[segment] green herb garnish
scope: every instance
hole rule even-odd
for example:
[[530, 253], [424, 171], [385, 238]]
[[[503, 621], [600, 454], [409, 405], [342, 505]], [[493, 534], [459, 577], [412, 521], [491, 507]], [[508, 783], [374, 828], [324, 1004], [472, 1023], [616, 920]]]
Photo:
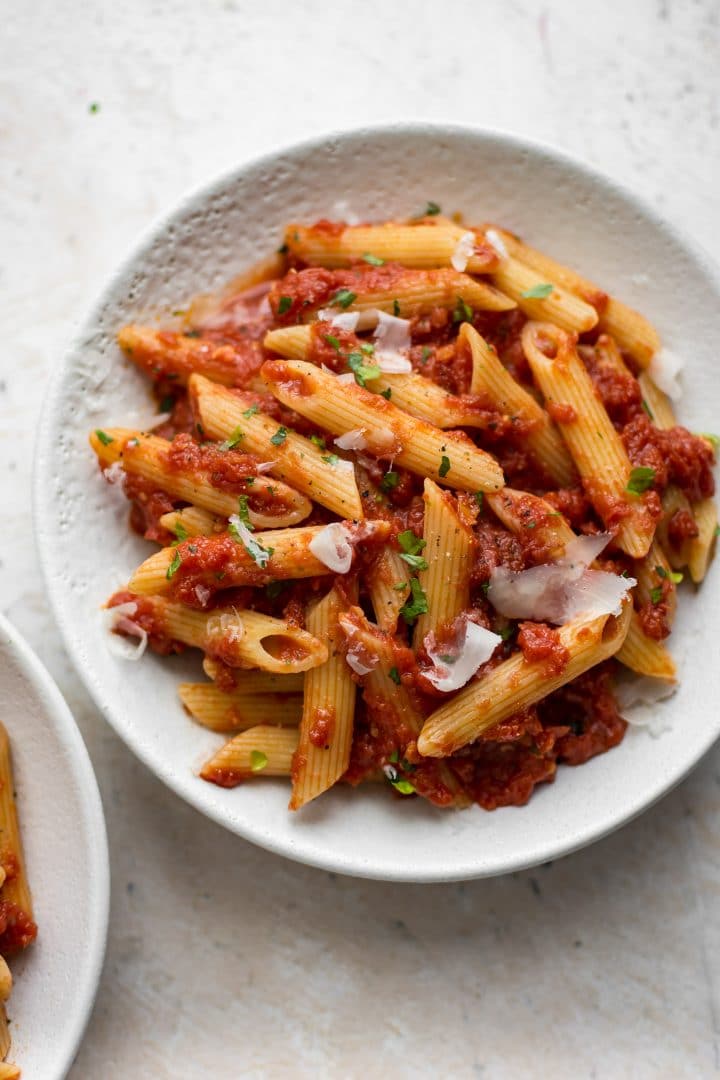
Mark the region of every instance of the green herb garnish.
[[370, 253], [365, 253], [362, 257], [365, 262], [371, 265], [376, 266], [381, 266], [385, 264], [385, 260]]
[[380, 391], [380, 396], [384, 397], [386, 400], [390, 400], [391, 398], [392, 391], [390, 387], [385, 388], [387, 389]]
[[350, 290], [346, 289], [340, 289], [331, 300], [331, 304], [337, 304], [344, 309], [346, 309], [353, 303], [356, 298], [356, 294]]
[[433, 201], [428, 201], [423, 215], [420, 216], [435, 216], [441, 213], [441, 208], [438, 204]]
[[446, 455], [442, 455], [441, 459], [441, 463], [438, 471], [438, 475], [442, 478], [446, 477], [450, 469], [451, 465], [450, 459]]
[[403, 606], [400, 610], [400, 613], [408, 624], [413, 624], [418, 615], [428, 612], [428, 604], [426, 595], [417, 578], [413, 577], [410, 579], [411, 597]]
[[256, 750], [252, 750], [250, 754], [250, 767], [252, 772], [259, 772], [266, 768], [268, 764], [268, 760], [267, 756], [264, 752]]
[[388, 491], [397, 487], [399, 482], [399, 472], [391, 470], [385, 473], [381, 481], [380, 486], [383, 491]]
[[319, 448], [324, 450], [326, 447], [326, 443], [325, 438], [314, 434], [310, 436], [311, 442]]
[[281, 425], [276, 432], [270, 439], [271, 445], [280, 446], [284, 442], [288, 433], [286, 426]]
[[114, 442], [114, 438], [110, 436], [104, 431], [101, 429], [96, 429], [95, 432], [96, 437], [98, 438], [102, 445], [106, 446]]
[[401, 683], [401, 679], [397, 667], [393, 666], [389, 671], [388, 674], [392, 681], [398, 685], [402, 684]]
[[241, 441], [244, 437], [244, 433], [239, 426], [234, 429], [229, 438], [218, 445], [218, 450], [225, 452], [234, 449]]
[[400, 304], [398, 299], [394, 299], [393, 304], [393, 313], [395, 317], [399, 317], [401, 312]]
[[650, 467], [641, 466], [632, 468], [626, 489], [626, 491], [632, 494], [641, 494], [651, 487], [655, 479], [655, 470]]
[[453, 314], [453, 322], [457, 323], [465, 321], [471, 322], [475, 313], [472, 308], [463, 298], [458, 296]]
[[339, 340], [336, 336], [329, 334], [323, 336], [325, 341], [325, 342], [331, 346], [336, 352], [340, 352], [341, 344]]
[[482, 491], [475, 493], [475, 499], [478, 506], [480, 512], [484, 511], [483, 510], [484, 504], [484, 493]]
[[654, 421], [654, 416], [647, 401], [643, 397], [641, 404], [643, 409], [651, 421]]
[[166, 571], [166, 579], [171, 580], [181, 565], [181, 557], [179, 551], [176, 551], [173, 558]]
[[254, 531], [254, 527], [249, 517], [248, 500], [248, 496], [242, 494], [238, 499], [238, 516], [240, 520], [250, 531]]
[[338, 455], [333, 453], [327, 455], [323, 455], [321, 459], [324, 462], [332, 466], [336, 466], [340, 459]]
[[650, 599], [653, 605], [657, 605], [662, 599], [663, 593], [662, 587], [658, 586], [650, 590]]
[[189, 535], [186, 529], [180, 520], [176, 520], [172, 527], [172, 531], [177, 539], [173, 542], [173, 546], [175, 546], [179, 543], [185, 541]]
[[656, 565], [654, 569], [658, 576], [663, 579], [669, 579], [674, 584], [680, 584], [683, 579], [683, 574], [678, 572], [670, 571], [666, 571], [664, 567]]
[[291, 297], [287, 296], [280, 296], [278, 303], [278, 314], [281, 315], [285, 314], [292, 307], [293, 301]]
[[553, 285], [550, 283], [541, 283], [536, 285], [535, 285], [521, 293], [521, 298], [528, 299], [545, 299], [553, 292]]
[[367, 381], [378, 378], [381, 372], [378, 365], [370, 364], [366, 364], [362, 354], [357, 352], [353, 352], [348, 355], [347, 359], [348, 365], [353, 373], [357, 384], [362, 387], [365, 387]]
[[368, 342], [362, 342], [360, 345], [360, 351], [366, 355], [371, 355], [375, 352], [375, 347], [372, 343]]
[[250, 418], [254, 415], [259, 412], [260, 408], [259, 404], [255, 403], [243, 412], [243, 417]]

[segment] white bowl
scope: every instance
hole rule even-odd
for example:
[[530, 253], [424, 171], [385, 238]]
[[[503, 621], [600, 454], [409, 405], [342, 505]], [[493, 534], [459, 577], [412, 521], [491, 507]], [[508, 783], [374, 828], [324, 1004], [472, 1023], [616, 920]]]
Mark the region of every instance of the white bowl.
[[720, 710], [707, 706], [720, 698], [715, 600], [717, 568], [697, 596], [683, 593], [674, 641], [683, 682], [676, 696], [662, 706], [672, 729], [658, 739], [631, 730], [620, 747], [579, 768], [560, 767], [555, 784], [539, 788], [526, 808], [442, 813], [418, 800], [399, 801], [380, 791], [335, 790], [296, 816], [287, 812], [288, 785], [265, 779], [228, 792], [199, 780], [195, 770], [220, 739], [190, 722], [177, 702], [176, 683], [198, 663], [150, 657], [131, 665], [110, 656], [98, 628], [96, 609], [151, 549], [127, 532], [124, 509], [100, 476], [86, 440], [90, 428], [122, 423], [137, 409], [147, 415], [148, 397], [142, 377], [121, 359], [113, 337], [122, 323], [176, 308], [195, 293], [214, 288], [278, 246], [284, 222], [343, 214], [340, 199], [364, 220], [411, 213], [431, 199], [474, 220], [496, 220], [517, 231], [642, 310], [657, 324], [666, 342], [684, 355], [688, 367], [681, 417], [691, 428], [711, 431], [720, 410], [715, 354], [720, 334], [720, 282], [713, 266], [686, 238], [619, 186], [556, 151], [515, 137], [446, 126], [403, 125], [335, 135], [274, 153], [239, 169], [189, 197], [142, 239], [108, 282], [51, 382], [40, 428], [35, 475], [35, 526], [50, 597], [67, 647], [89, 691], [117, 732], [160, 779], [208, 816], [251, 841], [292, 858], [348, 874], [409, 881], [440, 881], [497, 874], [552, 859], [602, 836], [639, 813], [685, 775], [720, 733]]
[[93, 1004], [104, 955], [108, 919], [109, 887], [108, 851], [102, 807], [91, 763], [79, 732], [67, 706], [53, 680], [18, 632], [0, 615], [0, 696], [3, 720], [10, 737], [20, 824], [38, 931], [37, 941], [10, 963], [15, 982], [8, 1006], [12, 1046], [9, 1058], [19, 1064], [28, 1080], [61, 1080], [74, 1059]]

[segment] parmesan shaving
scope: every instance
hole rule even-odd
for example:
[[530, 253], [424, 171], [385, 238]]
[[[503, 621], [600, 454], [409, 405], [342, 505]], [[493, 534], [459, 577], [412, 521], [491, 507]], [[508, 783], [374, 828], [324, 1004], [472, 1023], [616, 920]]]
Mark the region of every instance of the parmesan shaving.
[[347, 528], [342, 523], [336, 522], [328, 525], [319, 532], [308, 545], [309, 549], [317, 559], [334, 572], [343, 574], [348, 572], [352, 563], [353, 549], [350, 542]]
[[485, 233], [485, 237], [498, 256], [503, 259], [507, 259], [509, 255], [508, 251], [500, 234], [496, 229], [488, 229]]
[[103, 475], [108, 482], [113, 485], [119, 484], [123, 489], [126, 474], [121, 461], [116, 461], [103, 470]]
[[657, 386], [669, 397], [674, 400], [678, 400], [682, 395], [682, 388], [679, 377], [684, 365], [682, 359], [664, 346], [653, 357], [648, 368], [648, 373]]
[[351, 384], [355, 382], [355, 375], [351, 372], [347, 372], [335, 376], [338, 383], [345, 385]]
[[322, 321], [326, 321], [336, 328], [352, 332], [356, 330], [360, 316], [360, 312], [342, 312], [332, 308], [318, 310], [318, 319]]
[[230, 530], [240, 541], [249, 555], [254, 561], [260, 569], [264, 569], [271, 556], [271, 551], [262, 547], [254, 538], [252, 533], [242, 521], [238, 515], [234, 514], [228, 518]]
[[376, 312], [378, 320], [373, 336], [376, 343], [372, 361], [385, 373], [405, 373], [413, 371], [408, 355], [411, 346], [410, 321], [393, 316], [379, 310]]
[[211, 616], [207, 622], [207, 632], [210, 637], [221, 637], [228, 642], [237, 643], [241, 641], [245, 635], [245, 628], [241, 617], [238, 613], [233, 611]]
[[436, 689], [445, 692], [461, 689], [477, 671], [480, 666], [488, 661], [502, 640], [500, 636], [475, 623], [465, 619], [456, 646], [437, 646], [434, 633], [427, 634], [424, 643], [429, 659], [433, 662], [433, 669], [425, 672], [425, 676]]
[[657, 737], [672, 728], [666, 710], [658, 707], [659, 703], [666, 700], [674, 694], [677, 688], [675, 684], [645, 676], [639, 677], [629, 673], [624, 673], [618, 678], [615, 688], [616, 697], [623, 717], [631, 727], [646, 729], [651, 736]]
[[474, 252], [475, 246], [475, 237], [473, 233], [469, 231], [461, 235], [451, 257], [451, 264], [456, 271], [460, 272], [464, 272], [470, 259]]
[[[104, 610], [100, 613], [107, 628], [110, 632], [107, 639], [107, 647], [112, 654], [129, 661], [137, 661], [142, 657], [146, 649], [148, 641], [147, 631], [138, 624], [132, 621], [131, 617], [137, 613], [137, 602], [129, 601]], [[134, 644], [129, 638], [136, 638], [138, 643]]]
[[[377, 665], [379, 658], [368, 656], [367, 651], [358, 643], [353, 643], [348, 649], [346, 656], [346, 661], [353, 672], [360, 676], [363, 676], [370, 673]], [[368, 666], [367, 660], [372, 661]]]
[[353, 429], [336, 438], [334, 442], [337, 447], [344, 450], [359, 450], [364, 449], [367, 445], [365, 434], [366, 429], [362, 428]]
[[256, 466], [255, 470], [258, 475], [261, 475], [271, 471], [278, 463], [277, 459], [271, 461], [261, 462]]

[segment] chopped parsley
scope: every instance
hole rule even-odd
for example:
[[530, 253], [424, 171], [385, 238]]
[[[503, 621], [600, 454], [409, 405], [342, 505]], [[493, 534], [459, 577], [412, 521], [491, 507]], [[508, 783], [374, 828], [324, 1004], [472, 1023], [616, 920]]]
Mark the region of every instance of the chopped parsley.
[[425, 208], [424, 212], [422, 216], [435, 216], [441, 213], [441, 208], [438, 204], [433, 201], [428, 201]]
[[97, 114], [100, 110], [100, 103], [95, 101], [90, 103], [88, 107], [88, 112], [93, 115]]
[[248, 498], [245, 494], [238, 497], [238, 516], [240, 520], [250, 531], [254, 531], [254, 527], [249, 517]]
[[546, 299], [553, 291], [553, 285], [550, 283], [539, 283], [524, 291], [520, 294], [522, 299]]
[[504, 642], [510, 639], [514, 632], [515, 626], [509, 625], [500, 629], [498, 632], [503, 642]]
[[423, 346], [421, 353], [421, 362], [423, 365], [427, 363], [427, 361], [432, 353], [432, 349], [428, 346]]
[[256, 750], [252, 750], [250, 754], [250, 767], [252, 772], [259, 772], [266, 768], [268, 764], [268, 760], [267, 756], [264, 752]]
[[171, 580], [181, 565], [181, 557], [179, 551], [176, 551], [173, 558], [166, 571], [166, 579]]
[[98, 438], [102, 445], [106, 446], [113, 442], [114, 442], [114, 438], [110, 436], [104, 431], [101, 429], [96, 429], [95, 432], [96, 437]]
[[456, 302], [455, 308], [453, 312], [453, 322], [457, 323], [465, 321], [471, 322], [475, 313], [472, 308], [462, 297], [458, 296]]
[[165, 395], [160, 402], [159, 407], [160, 413], [166, 413], [171, 412], [174, 407], [175, 403], [174, 397], [170, 395]]
[[360, 345], [360, 351], [366, 355], [371, 355], [375, 352], [375, 347], [372, 343], [368, 342], [362, 342]]
[[381, 481], [380, 486], [383, 491], [389, 491], [397, 487], [399, 482], [399, 472], [391, 470], [384, 474]]
[[419, 554], [425, 548], [426, 544], [425, 540], [416, 536], [412, 530], [408, 529], [398, 534], [398, 543], [404, 553], [414, 555]]
[[654, 416], [652, 410], [647, 402], [643, 397], [641, 404], [643, 409], [651, 421], [654, 421]]
[[405, 581], [401, 582], [396, 582], [393, 586], [394, 591], [402, 591], [409, 588], [409, 581]]
[[683, 574], [678, 572], [670, 571], [666, 571], [664, 567], [656, 565], [654, 569], [658, 576], [663, 579], [669, 579], [674, 584], [680, 584], [683, 579]]
[[393, 304], [393, 313], [395, 317], [399, 317], [401, 312], [400, 304], [398, 299], [394, 299]]
[[442, 478], [446, 477], [451, 467], [450, 459], [446, 455], [442, 455], [441, 460], [440, 466], [438, 470], [438, 475]]
[[385, 264], [385, 260], [370, 253], [365, 253], [362, 257], [365, 262], [373, 266], [381, 266]]
[[285, 314], [292, 307], [293, 301], [291, 297], [283, 295], [279, 298], [278, 307], [278, 314], [281, 315]]
[[284, 442], [288, 433], [286, 426], [281, 425], [276, 432], [270, 439], [271, 445], [280, 446]]
[[325, 341], [325, 342], [331, 346], [336, 352], [340, 352], [341, 344], [339, 340], [336, 336], [329, 334], [323, 336]]
[[336, 466], [340, 459], [338, 455], [333, 453], [327, 455], [323, 455], [321, 459], [324, 462], [332, 466]]
[[649, 489], [652, 485], [655, 479], [655, 471], [652, 467], [641, 466], [632, 468], [626, 489], [626, 491], [632, 494], [641, 494]]
[[483, 510], [484, 504], [484, 494], [481, 490], [475, 494], [476, 502], [480, 512], [484, 511]]
[[172, 527], [172, 531], [177, 539], [173, 543], [174, 546], [188, 538], [188, 534], [187, 530], [180, 520], [176, 520]]
[[229, 520], [228, 531], [235, 539], [241, 543], [252, 560], [263, 570], [275, 550], [271, 547], [265, 548], [259, 542], [248, 535], [243, 536], [243, 529], [247, 532], [247, 524], [241, 520], [239, 514], [236, 519], [234, 515]]
[[313, 434], [310, 437], [312, 443], [322, 450], [326, 449], [326, 442], [324, 437]]
[[240, 427], [236, 427], [228, 438], [218, 445], [218, 450], [225, 452], [234, 449], [241, 441], [244, 437], [244, 433]]
[[400, 610], [400, 613], [408, 624], [412, 625], [417, 617], [417, 616], [428, 612], [428, 604], [426, 595], [417, 578], [412, 577], [409, 582], [411, 590], [411, 596], [406, 602]]
[[390, 400], [392, 392], [391, 388], [387, 387], [386, 389], [380, 392], [380, 396], [384, 397], [386, 400]]
[[348, 355], [347, 359], [348, 365], [353, 373], [357, 384], [362, 387], [365, 387], [367, 381], [378, 378], [381, 372], [378, 365], [365, 363], [362, 353], [354, 352]]
[[394, 666], [389, 670], [388, 674], [391, 680], [398, 685], [401, 685], [401, 680], [400, 675], [396, 666]]
[[658, 586], [650, 590], [650, 599], [653, 605], [657, 605], [662, 599], [663, 593], [662, 587]]
[[256, 403], [251, 406], [242, 413], [243, 417], [250, 418], [259, 412], [260, 406]]
[[353, 303], [356, 298], [356, 294], [350, 290], [346, 289], [340, 289], [331, 300], [331, 304], [338, 304], [341, 308], [346, 309]]

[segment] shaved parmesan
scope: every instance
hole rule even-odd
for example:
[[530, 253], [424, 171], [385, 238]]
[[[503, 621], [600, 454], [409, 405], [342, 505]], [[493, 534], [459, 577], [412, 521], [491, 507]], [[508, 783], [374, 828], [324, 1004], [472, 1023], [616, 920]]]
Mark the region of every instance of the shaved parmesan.
[[256, 467], [255, 470], [257, 474], [261, 475], [271, 471], [278, 463], [277, 458], [276, 460], [264, 462], [260, 462]]
[[507, 259], [509, 254], [504, 242], [499, 232], [494, 229], [488, 229], [485, 233], [485, 237], [498, 256], [503, 259]]
[[210, 637], [222, 637], [225, 641], [236, 643], [242, 640], [245, 635], [245, 627], [242, 619], [238, 612], [225, 612], [209, 617], [207, 623], [207, 632]]
[[[346, 660], [351, 670], [360, 676], [363, 676], [370, 673], [377, 665], [379, 658], [368, 656], [367, 650], [358, 643], [354, 643], [348, 649], [346, 656]], [[371, 661], [368, 665], [367, 661]]]
[[659, 703], [669, 698], [675, 693], [677, 688], [675, 684], [649, 677], [638, 677], [628, 672], [623, 674], [617, 681], [615, 689], [617, 701], [624, 719], [633, 727], [644, 728], [654, 737], [658, 737], [666, 731], [672, 729], [665, 709], [658, 707]]
[[372, 361], [385, 373], [406, 373], [412, 371], [412, 366], [407, 355], [411, 346], [410, 321], [393, 316], [378, 310], [377, 314], [378, 320], [373, 336], [376, 343]]
[[212, 590], [201, 584], [197, 584], [194, 589], [195, 596], [202, 607], [206, 606], [212, 595]]
[[[140, 659], [146, 650], [148, 639], [147, 631], [132, 620], [131, 616], [135, 615], [137, 611], [137, 603], [130, 601], [103, 610], [101, 614], [109, 632], [107, 643], [108, 649], [112, 654], [129, 661], [136, 661]], [[135, 644], [129, 638], [137, 639]]]
[[461, 272], [465, 271], [467, 264], [475, 249], [475, 237], [473, 233], [468, 231], [460, 237], [451, 257], [451, 264], [456, 271]]
[[246, 550], [248, 554], [261, 569], [265, 568], [272, 554], [271, 550], [262, 547], [253, 536], [252, 533], [242, 521], [238, 515], [234, 514], [228, 518], [230, 530], [240, 541]]
[[309, 549], [315, 557], [332, 571], [343, 574], [348, 572], [352, 563], [353, 549], [350, 542], [347, 528], [342, 523], [336, 522], [328, 525], [319, 532], [308, 545]]
[[353, 462], [347, 459], [338, 457], [337, 461], [333, 462], [333, 466], [340, 471], [350, 472], [354, 472], [354, 467]]
[[341, 312], [331, 308], [318, 311], [318, 319], [329, 322], [336, 328], [352, 332], [356, 330], [360, 316], [360, 312]]
[[683, 395], [679, 377], [684, 365], [682, 359], [664, 346], [653, 357], [648, 368], [648, 373], [657, 386], [672, 399], [677, 400]]
[[466, 684], [482, 664], [486, 663], [502, 640], [501, 636], [496, 634], [477, 624], [466, 619], [461, 633], [455, 646], [437, 646], [434, 633], [426, 635], [424, 643], [428, 656], [433, 664], [433, 669], [425, 672], [425, 676], [437, 690], [448, 692], [457, 690]]
[[602, 571], [588, 569], [589, 565], [605, 547], [609, 539], [608, 533], [577, 537], [567, 545], [564, 556], [554, 564], [543, 564], [518, 572], [499, 566], [491, 574], [488, 598], [498, 612], [509, 618], [542, 621], [559, 624], [582, 617], [592, 618], [607, 614], [619, 615], [623, 599], [637, 583], [634, 579]]
[[123, 488], [126, 475], [122, 463], [119, 461], [115, 461], [108, 467], [103, 470], [103, 475], [108, 482], [113, 485], [118, 484]]
[[364, 427], [363, 428], [353, 429], [336, 438], [334, 442], [337, 447], [344, 450], [361, 450], [367, 446]]
[[343, 373], [336, 376], [336, 379], [338, 383], [345, 385], [351, 384], [355, 382], [355, 375], [351, 372], [346, 372], [348, 373]]

